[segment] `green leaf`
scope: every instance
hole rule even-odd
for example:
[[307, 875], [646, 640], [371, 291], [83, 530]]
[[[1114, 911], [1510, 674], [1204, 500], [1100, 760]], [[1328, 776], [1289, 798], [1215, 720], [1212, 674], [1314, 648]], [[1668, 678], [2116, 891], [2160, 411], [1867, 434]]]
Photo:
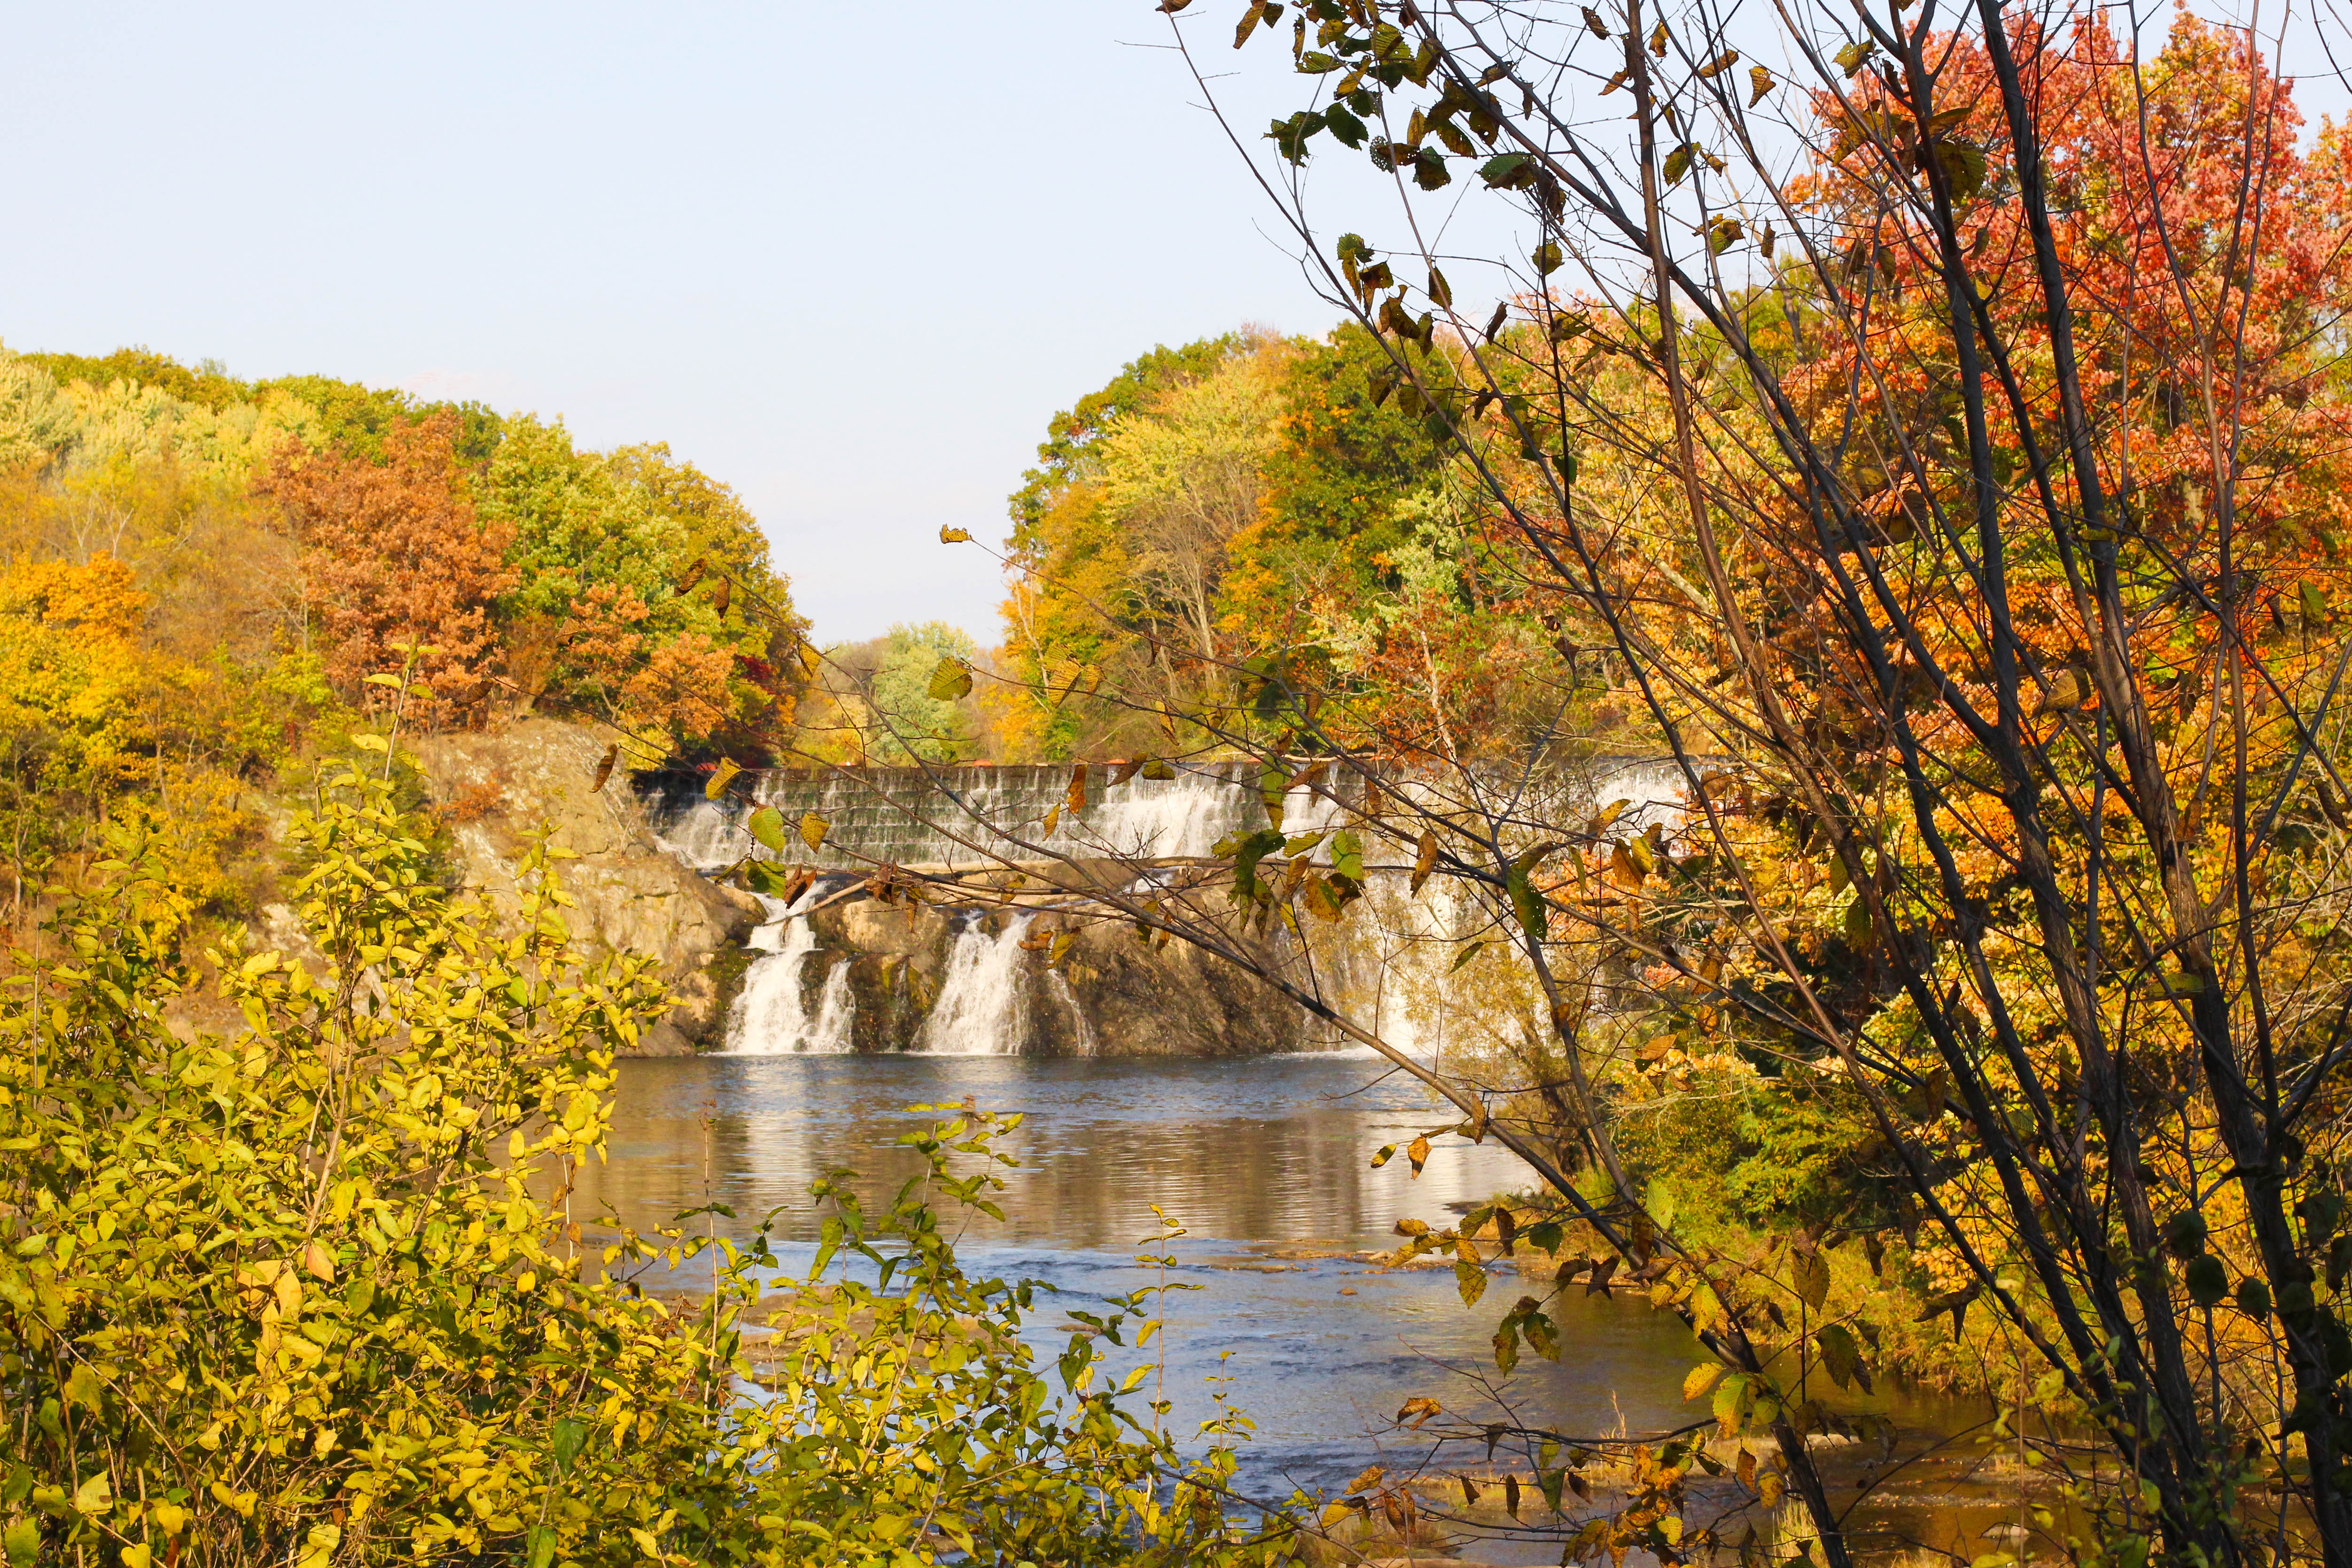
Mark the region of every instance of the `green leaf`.
[[1732, 1373], [1717, 1385], [1711, 1407], [1713, 1415], [1727, 1430], [1736, 1431], [1742, 1413], [1747, 1405], [1750, 1384], [1749, 1374]]
[[1509, 153], [1497, 155], [1486, 161], [1479, 170], [1480, 178], [1491, 188], [1513, 188], [1530, 180], [1535, 171], [1535, 162], [1532, 155], [1523, 153]]
[[1530, 942], [1541, 943], [1549, 938], [1549, 912], [1542, 896], [1534, 887], [1528, 871], [1515, 865], [1507, 875], [1507, 888], [1522, 928]]
[[786, 843], [784, 820], [780, 811], [772, 805], [761, 807], [751, 814], [747, 823], [747, 830], [759, 844], [773, 852], [783, 853]]
[[1360, 836], [1352, 830], [1343, 829], [1333, 836], [1331, 842], [1331, 863], [1335, 873], [1360, 884], [1367, 879], [1362, 859], [1362, 848]]
[[1488, 948], [1496, 944], [1490, 941], [1483, 939], [1467, 943], [1458, 954], [1449, 968], [1449, 974], [1458, 972]]
[[2221, 1301], [2230, 1292], [2225, 1270], [2220, 1258], [2208, 1252], [2189, 1260], [2183, 1272], [2183, 1280], [2192, 1299], [2200, 1307], [2210, 1307]]
[[9, 1568], [35, 1568], [40, 1547], [40, 1527], [36, 1518], [26, 1516], [12, 1521], [0, 1533], [0, 1545], [5, 1547]]
[[1662, 175], [1669, 185], [1676, 184], [1687, 175], [1697, 150], [1695, 143], [1686, 142], [1678, 146], [1667, 154], [1662, 167]]
[[1791, 1273], [1792, 1282], [1799, 1297], [1812, 1310], [1819, 1311], [1825, 1301], [1831, 1279], [1827, 1258], [1818, 1251], [1794, 1253], [1791, 1257]]
[[1327, 74], [1342, 68], [1343, 62], [1334, 56], [1321, 51], [1309, 51], [1301, 58], [1297, 68], [1299, 73], [1314, 75]]
[[551, 1440], [552, 1454], [559, 1475], [568, 1475], [584, 1447], [587, 1432], [585, 1425], [574, 1417], [563, 1416], [553, 1422]]
[[1815, 1336], [1822, 1367], [1841, 1389], [1849, 1387], [1859, 1368], [1859, 1347], [1852, 1331], [1843, 1324], [1831, 1324], [1822, 1328]]
[[1987, 158], [1982, 149], [1971, 142], [1938, 137], [1933, 144], [1937, 160], [1949, 187], [1950, 199], [1956, 205], [1968, 201], [1979, 192], [1985, 184], [1988, 171]]
[[1351, 150], [1361, 150], [1370, 132], [1362, 121], [1344, 108], [1335, 105], [1324, 110], [1326, 125], [1335, 139]]
[[1243, 841], [1236, 853], [1234, 895], [1236, 901], [1248, 902], [1255, 898], [1261, 885], [1256, 874], [1258, 865], [1267, 856], [1281, 851], [1285, 839], [1278, 831], [1270, 828], [1257, 831]]
[[1452, 177], [1443, 156], [1433, 148], [1423, 146], [1414, 158], [1413, 175], [1416, 185], [1425, 191], [1435, 191], [1450, 184]]
[[794, 879], [793, 874], [775, 863], [762, 860], [751, 860], [744, 866], [745, 880], [752, 892], [780, 898], [788, 896]]
[[1555, 241], [1548, 240], [1538, 247], [1531, 256], [1531, 261], [1538, 276], [1547, 276], [1562, 266], [1563, 255], [1560, 246]]

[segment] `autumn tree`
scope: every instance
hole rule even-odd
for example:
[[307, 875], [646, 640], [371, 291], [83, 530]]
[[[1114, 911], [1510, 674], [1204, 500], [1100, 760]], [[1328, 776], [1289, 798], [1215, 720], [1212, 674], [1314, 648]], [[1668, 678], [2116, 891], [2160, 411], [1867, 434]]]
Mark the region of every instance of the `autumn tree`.
[[513, 535], [509, 525], [479, 521], [454, 455], [455, 419], [438, 416], [387, 431], [381, 463], [338, 447], [312, 458], [290, 451], [257, 481], [258, 489], [283, 508], [303, 544], [310, 599], [321, 622], [330, 675], [358, 698], [366, 676], [412, 667], [429, 697], [419, 719], [440, 723], [478, 709], [488, 692], [494, 638], [489, 607], [517, 579], [503, 555]]
[[[2019, 1367], [2017, 1392], [2053, 1424], [2021, 1434], [2076, 1510], [2039, 1548], [2100, 1563], [2352, 1558], [2352, 1243], [2344, 1226], [2352, 992], [2342, 686], [2347, 369], [2340, 357], [2352, 256], [2340, 129], [2301, 142], [2289, 92], [2244, 28], [2181, 13], [2160, 42], [2063, 7], [1780, 8], [1770, 18], [1622, 3], [1170, 0], [1172, 34], [1212, 94], [1226, 42], [1298, 78], [1302, 106], [1270, 124], [1259, 171], [1327, 296], [1381, 344], [1372, 403], [1403, 411], [1449, 450], [1463, 548], [1411, 590], [1428, 631], [1481, 614], [1509, 629], [1528, 724], [1499, 750], [1461, 745], [1445, 669], [1417, 697], [1395, 652], [1320, 628], [1225, 663], [1226, 686], [1180, 714], [1204, 750], [1249, 757], [1270, 826], [1227, 840], [1218, 872], [1064, 864], [1099, 912], [1252, 966], [1335, 1031], [1377, 1049], [1522, 1156], [1549, 1196], [1539, 1247], [1588, 1247], [1573, 1268], [1643, 1281], [1709, 1356], [1687, 1384], [1739, 1448], [1742, 1497], [1801, 1508], [1807, 1552], [1843, 1568], [1861, 1543], [1814, 1451], [1823, 1432], [1854, 1429], [1813, 1390], [1903, 1368], [1927, 1319]], [[1525, 1047], [1494, 1072], [1442, 1071], [1392, 1043], [1320, 973], [1274, 963], [1235, 933], [1359, 919], [1384, 867], [1413, 895], [1447, 888], [1463, 958], [1503, 945], [1524, 1007]], [[1825, 1155], [1759, 1201], [1775, 1229], [1727, 1239], [1675, 1206], [1665, 1170], [1706, 1144], [1690, 1111], [1720, 1086]], [[1738, 1541], [1684, 1511], [1697, 1446], [1664, 1433], [1636, 1443], [1637, 1497], [1570, 1531], [1569, 1556], [1686, 1556]], [[1672, 758], [1675, 800], [1640, 811], [1575, 787], [1594, 752], [1647, 745]], [[1318, 170], [1360, 157], [1391, 181], [1402, 207], [1320, 222]], [[1514, 1442], [1553, 1489], [1591, 1439], [1535, 1425], [1445, 1434], [1479, 1447]], [[1405, 1250], [1455, 1252], [1475, 1300], [1486, 1214], [1417, 1232]], [[1505, 1315], [1496, 1352], [1558, 1352], [1541, 1297]], [[1439, 254], [1459, 204], [1486, 204], [1509, 246]], [[1311, 792], [1345, 830], [1285, 836], [1285, 800]], [[1138, 682], [1099, 696], [1149, 713], [1164, 697]]]

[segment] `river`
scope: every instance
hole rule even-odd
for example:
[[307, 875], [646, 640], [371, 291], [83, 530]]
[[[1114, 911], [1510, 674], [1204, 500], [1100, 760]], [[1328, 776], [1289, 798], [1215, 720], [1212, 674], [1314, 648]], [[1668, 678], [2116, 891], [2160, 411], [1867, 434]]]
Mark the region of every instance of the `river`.
[[[1000, 1224], [976, 1216], [959, 1250], [975, 1272], [1043, 1279], [1064, 1293], [1041, 1301], [1039, 1338], [1057, 1351], [1065, 1329], [1056, 1302], [1083, 1310], [1150, 1280], [1133, 1260], [1160, 1208], [1184, 1228], [1171, 1279], [1201, 1288], [1168, 1297], [1167, 1385], [1180, 1432], [1210, 1412], [1208, 1378], [1218, 1375], [1257, 1429], [1244, 1451], [1243, 1489], [1275, 1499], [1299, 1486], [1336, 1489], [1369, 1462], [1418, 1461], [1428, 1447], [1392, 1422], [1405, 1399], [1424, 1394], [1476, 1421], [1509, 1405], [1518, 1422], [1594, 1435], [1680, 1426], [1699, 1412], [1681, 1400], [1681, 1379], [1700, 1353], [1679, 1321], [1638, 1300], [1568, 1293], [1552, 1306], [1566, 1352], [1556, 1365], [1528, 1355], [1507, 1384], [1496, 1387], [1489, 1338], [1521, 1282], [1502, 1272], [1476, 1309], [1464, 1308], [1450, 1271], [1387, 1271], [1360, 1260], [1409, 1215], [1443, 1226], [1460, 1209], [1524, 1181], [1506, 1151], [1443, 1137], [1418, 1180], [1402, 1157], [1374, 1172], [1372, 1152], [1446, 1121], [1419, 1087], [1372, 1058], [1327, 1053], [1249, 1058], [1051, 1059], [1007, 1056], [725, 1056], [623, 1062], [608, 1163], [589, 1166], [577, 1199], [643, 1229], [709, 1201], [732, 1208], [742, 1229], [773, 1208], [788, 1262], [803, 1262], [818, 1220], [806, 1189], [828, 1167], [854, 1167], [875, 1187], [902, 1180], [910, 1158], [893, 1142], [923, 1119], [908, 1106], [961, 1102], [1024, 1114]], [[1876, 1528], [1980, 1553], [1979, 1530], [2015, 1515], [1939, 1465], [1914, 1468], [1906, 1496], [1867, 1512]], [[1891, 1415], [1909, 1431], [1968, 1425], [1970, 1412], [1885, 1393], [1856, 1406]], [[1557, 1561], [1557, 1552], [1479, 1542], [1471, 1556], [1487, 1563]]]

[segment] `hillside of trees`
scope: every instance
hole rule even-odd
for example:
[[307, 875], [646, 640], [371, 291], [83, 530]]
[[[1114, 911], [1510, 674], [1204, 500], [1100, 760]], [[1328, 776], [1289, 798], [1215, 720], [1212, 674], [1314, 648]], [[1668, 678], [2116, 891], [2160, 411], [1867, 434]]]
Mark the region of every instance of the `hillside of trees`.
[[100, 824], [136, 825], [176, 842], [187, 894], [222, 918], [247, 916], [273, 876], [265, 800], [277, 778], [399, 706], [398, 722], [415, 728], [490, 723], [535, 708], [609, 725], [632, 764], [722, 752], [757, 761], [778, 729], [789, 731], [803, 673], [800, 622], [757, 522], [732, 491], [655, 442], [597, 453], [578, 448], [562, 425], [313, 376], [249, 383], [129, 349], [100, 359], [49, 353], [0, 353], [0, 764], [13, 914], [42, 878], [94, 852]]
[[[891, 1262], [822, 1298], [768, 1405], [736, 1399], [734, 1325], [762, 1291], [767, 1244], [625, 1237], [608, 1258], [726, 1260], [688, 1322], [596, 1276], [543, 1181], [601, 1146], [612, 1061], [657, 1005], [642, 965], [563, 953], [554, 922], [485, 936], [473, 906], [437, 885], [387, 730], [493, 724], [532, 705], [609, 726], [627, 761], [725, 764], [1062, 760], [1081, 828], [1096, 763], [1248, 759], [1268, 818], [1180, 868], [1069, 853], [1027, 955], [1064, 963], [1082, 921], [1214, 952], [1429, 1089], [1436, 1122], [1401, 1144], [1411, 1173], [1449, 1136], [1510, 1149], [1531, 1190], [1401, 1225], [1392, 1264], [1441, 1256], [1477, 1310], [1495, 1254], [1546, 1257], [1493, 1335], [1496, 1369], [1562, 1352], [1550, 1294], [1629, 1283], [1692, 1331], [1686, 1426], [1609, 1438], [1422, 1409], [1414, 1434], [1524, 1467], [1563, 1560], [1853, 1564], [1853, 1500], [1904, 1465], [1890, 1419], [1843, 1415], [1833, 1395], [1892, 1376], [2000, 1394], [1990, 1430], [2040, 1474], [2032, 1552], [2095, 1568], [2352, 1561], [2352, 748], [2341, 713], [2352, 656], [2352, 130], [2303, 122], [2252, 33], [2178, 11], [2160, 40], [2003, 12], [1799, 13], [1789, 83], [1690, 16], [1511, 0], [1507, 30], [1387, 0], [1255, 0], [1175, 39], [1290, 79], [1302, 106], [1265, 135], [1281, 208], [1341, 325], [1319, 339], [1244, 331], [1143, 354], [1057, 416], [1013, 502], [1001, 646], [931, 623], [818, 653], [739, 500], [658, 446], [582, 453], [559, 426], [319, 380], [246, 383], [142, 354], [0, 358], [2, 700], [17, 905], [45, 876], [90, 885], [48, 906], [83, 961], [10, 1016], [11, 1190], [0, 1307], [47, 1467], [0, 1503], [26, 1552], [106, 1530], [139, 1568], [198, 1511], [237, 1562], [426, 1561], [1322, 1562], [1308, 1539], [1381, 1512], [1408, 1540], [1419, 1494], [1370, 1468], [1343, 1500], [1245, 1521], [1220, 1447], [1193, 1472], [1096, 1383], [1093, 1334], [1074, 1335], [1055, 1392], [1017, 1331], [1027, 1288], [964, 1279], [931, 1211], [982, 1204], [990, 1121], [915, 1135], [933, 1171], [870, 1226], [842, 1187], [819, 1255]], [[365, 727], [384, 776], [334, 764], [295, 830], [331, 984], [234, 940], [266, 866], [268, 792]], [[1331, 235], [1305, 208], [1308, 170], [1368, 158], [1406, 206], [1441, 192], [1505, 206], [1532, 238], [1507, 254], [1446, 256], [1394, 213]], [[1382, 966], [1419, 973], [1468, 1020], [1440, 1057], [1412, 1054], [1316, 966], [1326, 936], [1380, 919]], [[184, 1179], [253, 1242], [242, 1259], [148, 1223], [183, 1178], [117, 1150], [147, 1096], [175, 1152], [232, 1124], [269, 1157]], [[1670, 756], [1680, 803], [1652, 818], [1530, 779], [1608, 750]], [[254, 1032], [187, 1046], [160, 1018], [195, 964], [184, 910], [230, 931], [205, 962]], [[979, 869], [877, 868], [866, 897], [1011, 905], [1038, 860]], [[201, 1342], [171, 1326], [186, 1278], [223, 1304]], [[1320, 793], [1335, 826], [1286, 836], [1291, 791]], [[396, 1386], [403, 1426], [370, 1426], [372, 1389]], [[235, 1474], [191, 1455], [234, 1426]], [[1614, 1502], [1557, 1512], [1614, 1467]], [[176, 1466], [169, 1523], [142, 1489]]]

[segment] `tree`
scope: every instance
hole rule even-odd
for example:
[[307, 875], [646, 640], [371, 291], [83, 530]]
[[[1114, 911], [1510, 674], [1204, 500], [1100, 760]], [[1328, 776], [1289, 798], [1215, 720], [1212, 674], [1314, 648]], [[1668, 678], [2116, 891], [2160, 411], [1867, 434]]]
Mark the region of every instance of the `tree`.
[[[1435, 192], [1466, 157], [1477, 184], [1517, 205], [1537, 238], [1493, 268], [1504, 298], [1491, 326], [1417, 245], [1391, 258], [1353, 233], [1315, 244], [1326, 284], [1390, 344], [1396, 375], [1448, 430], [1565, 644], [1605, 647], [1681, 770], [1695, 821], [1679, 847], [1609, 838], [1608, 821], [1501, 823], [1420, 812], [1436, 853], [1508, 907], [1576, 1089], [1572, 1124], [1613, 1194], [1605, 1205], [1562, 1193], [1618, 1253], [1644, 1266], [1727, 1367], [1726, 1427], [1767, 1433], [1833, 1562], [1848, 1551], [1805, 1442], [1819, 1421], [1769, 1367], [1760, 1282], [1675, 1237], [1621, 1155], [1612, 1108], [1578, 1069], [1607, 1038], [1550, 972], [1560, 942], [1600, 942], [1632, 962], [1655, 1026], [1683, 1047], [1833, 1067], [1926, 1228], [1911, 1259], [1948, 1286], [1930, 1306], [1983, 1302], [2146, 1488], [2157, 1550], [2231, 1561], [2263, 1537], [2240, 1489], [2254, 1474], [2308, 1506], [2329, 1560], [2352, 1555], [2351, 1353], [2329, 1261], [2342, 1200], [2330, 1144], [2346, 971], [2306, 912], [2335, 895], [2328, 858], [2305, 853], [2341, 783], [2324, 733], [2335, 663], [2333, 493], [2345, 394], [2332, 357], [2347, 249], [2339, 203], [2305, 198], [2285, 93], [2243, 36], [2184, 16], [2153, 60], [2119, 48], [2097, 19], [1924, 10], [1892, 23], [1806, 12], [1786, 41], [1812, 84], [1801, 96], [1741, 58], [1704, 14], [1648, 14], [1637, 2], [1604, 13], [1514, 4], [1484, 26], [1459, 14], [1318, 3], [1296, 65], [1330, 90], [1272, 133], [1293, 171], [1323, 135]], [[1532, 60], [1592, 57], [1632, 120], [1592, 121], [1575, 78], [1534, 77]], [[1796, 178], [1777, 176], [1756, 105], [1791, 121], [1808, 154]], [[1819, 1240], [1796, 1239], [1783, 1289], [1818, 1309]], [[1797, 1368], [1849, 1362], [1829, 1328], [1794, 1346]], [[1536, 874], [1565, 843], [1569, 874]]]
[[281, 506], [306, 550], [310, 595], [324, 629], [328, 674], [352, 697], [373, 708], [383, 700], [362, 687], [367, 676], [413, 668], [425, 691], [418, 719], [438, 723], [478, 708], [488, 693], [493, 636], [489, 608], [518, 577], [503, 558], [513, 533], [508, 524], [478, 519], [454, 455], [455, 419], [444, 415], [386, 431], [381, 464], [338, 447], [312, 458], [289, 450], [257, 482], [258, 491]]
[[[613, 1058], [667, 1006], [644, 960], [574, 951], [553, 851], [534, 845], [519, 866], [521, 915], [508, 933], [435, 884], [418, 824], [394, 810], [365, 738], [363, 765], [331, 767], [293, 826], [312, 866], [294, 895], [312, 951], [203, 950], [163, 840], [119, 832], [100, 882], [57, 911], [55, 961], [0, 982], [0, 1393], [8, 1414], [9, 1473], [0, 1494], [0, 1548], [12, 1566], [69, 1561], [222, 1565], [526, 1563], [935, 1564], [943, 1561], [1268, 1565], [1287, 1545], [1284, 1531], [1228, 1523], [1231, 1419], [1197, 1463], [1128, 1412], [1087, 1336], [1046, 1368], [1023, 1333], [1037, 1286], [966, 1274], [952, 1244], [1015, 1160], [992, 1146], [1013, 1120], [975, 1112], [934, 1122], [908, 1140], [923, 1170], [886, 1204], [862, 1205], [844, 1172], [814, 1184], [824, 1239], [785, 1310], [775, 1306], [781, 1263], [765, 1226], [741, 1247], [682, 1216], [649, 1236], [574, 1220], [569, 1197], [582, 1163], [600, 1156], [613, 1109]], [[1103, 1331], [1157, 1331], [1150, 1289], [1111, 1301]], [[201, 989], [216, 989], [228, 1035], [178, 1021]], [[646, 1279], [709, 1281], [691, 1306], [647, 1293]]]
[[[2031, 1432], [2092, 1529], [2052, 1544], [2086, 1563], [2352, 1556], [2352, 1244], [2341, 1231], [2352, 956], [2344, 944], [2341, 550], [2348, 245], [2340, 130], [2299, 151], [2289, 95], [2244, 31], [2182, 15], [2159, 49], [2122, 44], [2096, 16], [1977, 8], [1780, 12], [1792, 85], [1708, 11], [1510, 0], [1479, 5], [1253, 0], [1234, 41], [1289, 57], [1310, 102], [1272, 124], [1263, 172], [1326, 295], [1382, 344], [1381, 391], [1448, 444], [1461, 488], [1463, 606], [1537, 634], [1509, 712], [1552, 714], [1496, 752], [1454, 744], [1445, 667], [1416, 702], [1403, 675], [1320, 634], [1230, 663], [1228, 692], [1183, 710], [1192, 732], [1255, 759], [1272, 826], [1229, 840], [1218, 875], [1064, 867], [1098, 910], [1255, 967], [1335, 1029], [1382, 1051], [1523, 1156], [1549, 1194], [1538, 1247], [1591, 1247], [1581, 1266], [1643, 1279], [1713, 1358], [1692, 1374], [1761, 1503], [1790, 1491], [1831, 1564], [1853, 1552], [1811, 1444], [1841, 1419], [1804, 1392], [1817, 1375], [1845, 1384], [1917, 1341], [1915, 1314], [2013, 1349], [2033, 1403], [2097, 1436], [2092, 1457]], [[1236, 931], [1349, 920], [1382, 863], [1455, 890], [1457, 940], [1507, 943], [1528, 1032], [1495, 1078], [1438, 1072], [1392, 1046], [1315, 972], [1273, 963]], [[1642, 1496], [1579, 1531], [1569, 1551], [1685, 1554], [1730, 1542], [1680, 1515], [1678, 1486], [1703, 1457], [1664, 1434], [1643, 1444]], [[1701, 1136], [1784, 1155], [1735, 1190], [1780, 1228], [1751, 1239], [1711, 1240], [1659, 1177]], [[1314, 167], [1353, 153], [1392, 177], [1404, 207], [1378, 242], [1313, 221]], [[1633, 813], [1576, 787], [1591, 747], [1648, 742], [1674, 758], [1681, 811]], [[1424, 241], [1456, 199], [1509, 205], [1526, 237], [1510, 254], [1437, 257]], [[1696, 1073], [1723, 1074], [1768, 1131], [1710, 1132], [1660, 1089]], [[1539, 1298], [1505, 1315], [1497, 1357], [1557, 1349]], [[1282, 837], [1286, 789], [1322, 795], [1347, 834]], [[1466, 1300], [1494, 1214], [1412, 1237], [1461, 1255]], [[1188, 53], [1233, 17], [1166, 5]], [[1542, 1469], [1562, 1433], [1506, 1431]], [[1855, 1244], [1893, 1289], [1850, 1289]], [[1159, 694], [1136, 685], [1101, 697], [1146, 711]], [[1429, 626], [1457, 616], [1419, 589]]]
[[970, 754], [971, 730], [970, 716], [961, 700], [936, 695], [930, 689], [942, 660], [952, 659], [968, 666], [978, 658], [978, 648], [971, 636], [943, 622], [893, 625], [886, 637], [872, 680], [870, 700], [877, 733], [869, 746], [874, 755], [886, 762], [951, 763]]

